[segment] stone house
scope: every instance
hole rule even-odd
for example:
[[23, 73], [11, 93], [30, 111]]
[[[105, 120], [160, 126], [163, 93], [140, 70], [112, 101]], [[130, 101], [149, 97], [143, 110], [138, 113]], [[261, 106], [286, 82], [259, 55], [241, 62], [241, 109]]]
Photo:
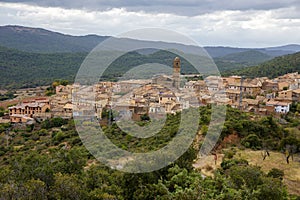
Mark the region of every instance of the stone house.
[[13, 106], [8, 108], [9, 112], [10, 119], [12, 123], [26, 123], [26, 121], [33, 119], [36, 114], [38, 114], [50, 112], [50, 106], [49, 99], [45, 98], [37, 98], [29, 101], [25, 101], [20, 103], [15, 106]]
[[293, 90], [292, 93], [292, 101], [295, 102], [300, 102], [300, 89], [295, 89], [297, 90]]
[[263, 82], [262, 85], [262, 90], [269, 92], [275, 92], [279, 90], [278, 82], [273, 81], [269, 80], [267, 80]]

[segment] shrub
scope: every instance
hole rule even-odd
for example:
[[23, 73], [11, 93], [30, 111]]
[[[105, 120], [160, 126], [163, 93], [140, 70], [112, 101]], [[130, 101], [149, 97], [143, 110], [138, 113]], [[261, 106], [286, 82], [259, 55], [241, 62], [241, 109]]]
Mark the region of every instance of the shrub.
[[39, 135], [37, 133], [33, 133], [31, 136], [31, 139], [35, 141], [39, 140]]
[[248, 165], [248, 161], [243, 159], [229, 159], [231, 160], [226, 160], [221, 163], [221, 166], [223, 170], [226, 170], [232, 167], [232, 166], [241, 165]]
[[144, 121], [149, 121], [150, 119], [150, 118], [147, 114], [143, 114], [145, 115], [140, 116], [141, 120]]
[[225, 151], [224, 156], [224, 158], [231, 159], [233, 158], [236, 153], [236, 150], [232, 149]]
[[48, 132], [46, 129], [42, 129], [38, 131], [39, 136], [46, 136]]
[[255, 150], [256, 149], [260, 149], [262, 146], [262, 142], [256, 134], [251, 134], [249, 135], [245, 138], [243, 139], [241, 143], [247, 148], [250, 148]]
[[281, 180], [283, 180], [284, 172], [281, 170], [276, 168], [272, 168], [268, 173], [267, 176], [270, 177], [277, 178]]
[[67, 120], [60, 118], [53, 118], [49, 120], [50, 119], [48, 119], [42, 122], [42, 125], [41, 125], [43, 129], [49, 129], [55, 127], [61, 127], [63, 125], [67, 124], [68, 122]]
[[65, 136], [66, 135], [62, 132], [57, 132], [53, 138], [53, 141], [56, 142], [62, 142], [64, 140]]

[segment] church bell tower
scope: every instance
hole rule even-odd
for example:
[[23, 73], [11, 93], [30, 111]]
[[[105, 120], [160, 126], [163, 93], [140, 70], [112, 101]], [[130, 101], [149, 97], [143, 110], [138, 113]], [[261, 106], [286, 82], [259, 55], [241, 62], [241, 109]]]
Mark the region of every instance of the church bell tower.
[[179, 89], [180, 85], [180, 74], [181, 62], [179, 57], [176, 57], [173, 62], [173, 87], [174, 87], [178, 89]]

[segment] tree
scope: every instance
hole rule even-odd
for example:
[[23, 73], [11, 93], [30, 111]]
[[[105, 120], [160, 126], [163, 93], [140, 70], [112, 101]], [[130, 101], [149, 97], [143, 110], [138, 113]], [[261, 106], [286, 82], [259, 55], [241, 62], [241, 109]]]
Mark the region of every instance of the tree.
[[5, 112], [5, 109], [2, 107], [0, 107], [0, 117], [4, 116]]
[[41, 155], [36, 152], [32, 152], [31, 154], [25, 155], [15, 156], [11, 163], [12, 168], [15, 181], [16, 180], [22, 180], [24, 181], [33, 179], [42, 181], [48, 186], [52, 184], [53, 184], [53, 176], [54, 170], [51, 159], [46, 155]]
[[6, 199], [4, 200], [9, 199], [9, 200], [16, 199], [20, 199], [22, 196], [22, 191], [21, 193], [20, 187], [17, 183], [13, 182], [9, 182], [11, 183], [6, 183], [2, 185], [1, 184], [0, 193], [0, 199]]
[[48, 191], [47, 190], [46, 185], [43, 181], [39, 180], [36, 180], [32, 179], [28, 181], [24, 184], [24, 191], [23, 198], [26, 199], [27, 199], [46, 200], [47, 198]]
[[300, 112], [300, 103], [297, 103], [296, 110], [296, 111]]
[[77, 176], [73, 174], [70, 175], [66, 174], [58, 173], [56, 174], [55, 175], [55, 180], [54, 184], [51, 188], [51, 196], [57, 199], [76, 200], [86, 199], [87, 195], [85, 191], [85, 187], [83, 183]]
[[69, 150], [62, 149], [57, 152], [55, 157], [53, 158], [56, 158], [54, 163], [53, 164], [53, 168], [57, 171], [70, 174], [79, 174], [82, 172], [83, 168], [86, 164], [88, 154], [86, 149], [83, 147], [74, 147]]
[[286, 199], [287, 195], [286, 189], [285, 188], [280, 180], [276, 178], [263, 177], [262, 180], [263, 183], [257, 187], [257, 194], [254, 196], [256, 196], [258, 200], [274, 200], [274, 199], [278, 200], [282, 200]]
[[245, 138], [243, 139], [241, 143], [246, 147], [249, 148], [256, 149], [260, 149], [262, 145], [262, 143], [258, 136], [255, 134], [251, 134], [249, 135]]
[[233, 166], [228, 170], [228, 174], [230, 178], [230, 179], [234, 185], [235, 188], [239, 189], [248, 188], [252, 191], [256, 189], [257, 185], [261, 184], [262, 183], [262, 179], [261, 179], [263, 174], [261, 170], [257, 167], [249, 166]]
[[264, 161], [268, 155], [269, 158], [270, 154], [268, 150], [265, 150], [261, 152], [261, 154], [263, 158]]
[[89, 191], [89, 195], [91, 199], [123, 199], [122, 194], [123, 191], [120, 185], [121, 182], [123, 177], [121, 172], [116, 171], [112, 171], [107, 168], [108, 167], [98, 166], [92, 165], [87, 171], [85, 174], [85, 180], [86, 186]]

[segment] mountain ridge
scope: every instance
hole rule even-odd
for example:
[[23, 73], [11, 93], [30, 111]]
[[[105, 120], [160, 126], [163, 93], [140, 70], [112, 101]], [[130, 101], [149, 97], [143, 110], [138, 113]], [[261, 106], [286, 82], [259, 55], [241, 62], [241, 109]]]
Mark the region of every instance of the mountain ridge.
[[87, 35], [85, 36], [75, 36], [64, 34], [57, 32], [53, 32], [45, 29], [39, 28], [32, 28], [20, 26], [0, 26], [0, 45], [5, 47], [17, 49], [23, 51], [38, 53], [58, 53], [85, 52], [89, 52], [94, 47], [101, 42], [108, 38], [108, 36]]
[[[89, 52], [100, 43], [106, 39], [113, 36], [100, 36], [95, 34], [91, 34], [79, 36], [75, 36], [58, 32], [52, 31], [46, 29], [40, 28], [34, 28], [22, 26], [14, 25], [7, 25], [5, 26], [0, 26], [0, 45], [3, 46], [29, 52], [42, 53], [58, 53], [65, 52], [63, 53], [80, 52]], [[256, 48], [243, 48], [223, 46], [207, 46], [203, 47], [208, 53], [212, 57], [221, 57], [225, 56], [229, 54], [238, 53], [251, 50], [256, 50], [274, 57], [275, 56], [290, 54], [300, 50], [300, 45], [296, 44], [289, 44], [285, 45], [276, 47]]]

